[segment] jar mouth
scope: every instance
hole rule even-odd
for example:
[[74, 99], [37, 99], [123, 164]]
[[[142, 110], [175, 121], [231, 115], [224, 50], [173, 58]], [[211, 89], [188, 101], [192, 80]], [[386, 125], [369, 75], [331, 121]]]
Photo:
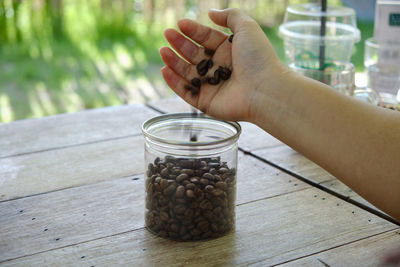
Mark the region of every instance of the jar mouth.
[[[178, 146], [201, 147], [216, 145], [232, 141], [236, 141], [239, 137], [241, 132], [241, 128], [239, 124], [235, 122], [221, 120], [214, 118], [202, 113], [198, 114], [194, 113], [172, 113], [157, 116], [147, 120], [142, 125], [142, 132], [145, 137], [156, 142]], [[193, 135], [196, 136], [197, 141], [190, 138]]]

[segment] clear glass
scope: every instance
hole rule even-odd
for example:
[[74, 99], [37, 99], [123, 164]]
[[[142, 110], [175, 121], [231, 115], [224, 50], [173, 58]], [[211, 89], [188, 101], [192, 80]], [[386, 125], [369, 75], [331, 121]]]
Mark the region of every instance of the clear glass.
[[[309, 65], [314, 63], [310, 61], [306, 61], [304, 62], [299, 62], [288, 65], [295, 71], [302, 74], [307, 77], [317, 80], [326, 84], [330, 86], [334, 89], [349, 96], [353, 95], [353, 93], [355, 86], [354, 78], [355, 76], [355, 70], [354, 65], [350, 63], [334, 62], [326, 66], [324, 70], [315, 69]], [[314, 64], [318, 64], [315, 61]]]
[[364, 65], [367, 71], [368, 82], [367, 86], [381, 94], [384, 99], [391, 99], [389, 102], [395, 101], [400, 102], [400, 44], [379, 44], [372, 38], [365, 41], [365, 46]]
[[[300, 4], [289, 6], [286, 11], [283, 24], [279, 28], [279, 34], [284, 41], [285, 52], [287, 64], [298, 61], [309, 60], [318, 60], [320, 56], [320, 47], [324, 46], [324, 57], [326, 62], [330, 63], [336, 61], [349, 62], [354, 44], [360, 40], [360, 32], [356, 26], [356, 16], [354, 10], [350, 8], [337, 6], [328, 6], [326, 12], [321, 12], [321, 5], [317, 3]], [[322, 18], [326, 18], [326, 23], [325, 34], [321, 35], [321, 23]]]
[[147, 229], [154, 234], [162, 237], [180, 241], [188, 241], [215, 238], [226, 234], [235, 228], [235, 214], [237, 162], [237, 141], [241, 132], [240, 124], [214, 119], [203, 114], [179, 113], [159, 116], [146, 121], [141, 128], [145, 138], [145, 151], [146, 173], [145, 188], [146, 192], [145, 207], [145, 224]]

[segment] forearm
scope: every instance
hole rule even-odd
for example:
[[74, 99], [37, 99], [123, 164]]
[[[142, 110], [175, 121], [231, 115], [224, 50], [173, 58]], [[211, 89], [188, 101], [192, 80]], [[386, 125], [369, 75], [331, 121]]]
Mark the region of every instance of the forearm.
[[259, 98], [262, 103], [256, 106], [262, 107], [257, 111], [258, 117], [254, 122], [267, 131], [324, 168], [372, 203], [395, 218], [400, 220], [400, 114], [369, 105], [338, 93], [330, 88], [312, 80], [300, 76], [289, 71], [282, 75], [271, 84], [259, 90]]

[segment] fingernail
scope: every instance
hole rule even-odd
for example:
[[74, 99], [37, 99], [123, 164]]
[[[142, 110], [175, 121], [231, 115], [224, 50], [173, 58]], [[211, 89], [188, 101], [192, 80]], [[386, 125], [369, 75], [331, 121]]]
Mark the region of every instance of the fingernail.
[[220, 12], [224, 10], [221, 9], [211, 8], [210, 11], [216, 12]]

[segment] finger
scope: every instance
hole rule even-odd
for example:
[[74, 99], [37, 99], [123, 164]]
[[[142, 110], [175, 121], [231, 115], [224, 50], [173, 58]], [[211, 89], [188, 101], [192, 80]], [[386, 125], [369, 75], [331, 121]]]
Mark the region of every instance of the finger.
[[186, 102], [195, 107], [197, 107], [198, 99], [199, 99], [199, 95], [192, 95], [190, 91], [184, 88], [185, 84], [188, 82], [176, 73], [170, 68], [171, 67], [166, 66], [161, 69], [161, 72], [163, 76], [163, 77], [170, 88], [178, 95], [186, 101]]
[[204, 47], [214, 50], [224, 41], [225, 41], [228, 35], [222, 32], [203, 25], [189, 19], [183, 19], [178, 22], [178, 26], [182, 33]]
[[159, 51], [162, 58], [162, 59], [166, 65], [179, 75], [189, 81], [197, 76], [198, 76], [196, 69], [197, 68], [193, 65], [188, 63], [179, 57], [178, 58], [177, 54], [167, 47], [162, 47]]
[[245, 24], [249, 22], [254, 23], [255, 21], [243, 12], [236, 8], [230, 8], [222, 10], [212, 9], [209, 11], [209, 15], [210, 19], [218, 25], [225, 27], [227, 27], [234, 33], [238, 32], [242, 26], [247, 25]]
[[189, 40], [180, 33], [177, 31], [173, 29], [168, 29], [166, 30], [165, 30], [164, 34], [167, 40], [171, 45], [180, 55], [193, 64], [198, 64], [203, 58], [204, 60], [204, 49], [195, 44], [191, 41]]

